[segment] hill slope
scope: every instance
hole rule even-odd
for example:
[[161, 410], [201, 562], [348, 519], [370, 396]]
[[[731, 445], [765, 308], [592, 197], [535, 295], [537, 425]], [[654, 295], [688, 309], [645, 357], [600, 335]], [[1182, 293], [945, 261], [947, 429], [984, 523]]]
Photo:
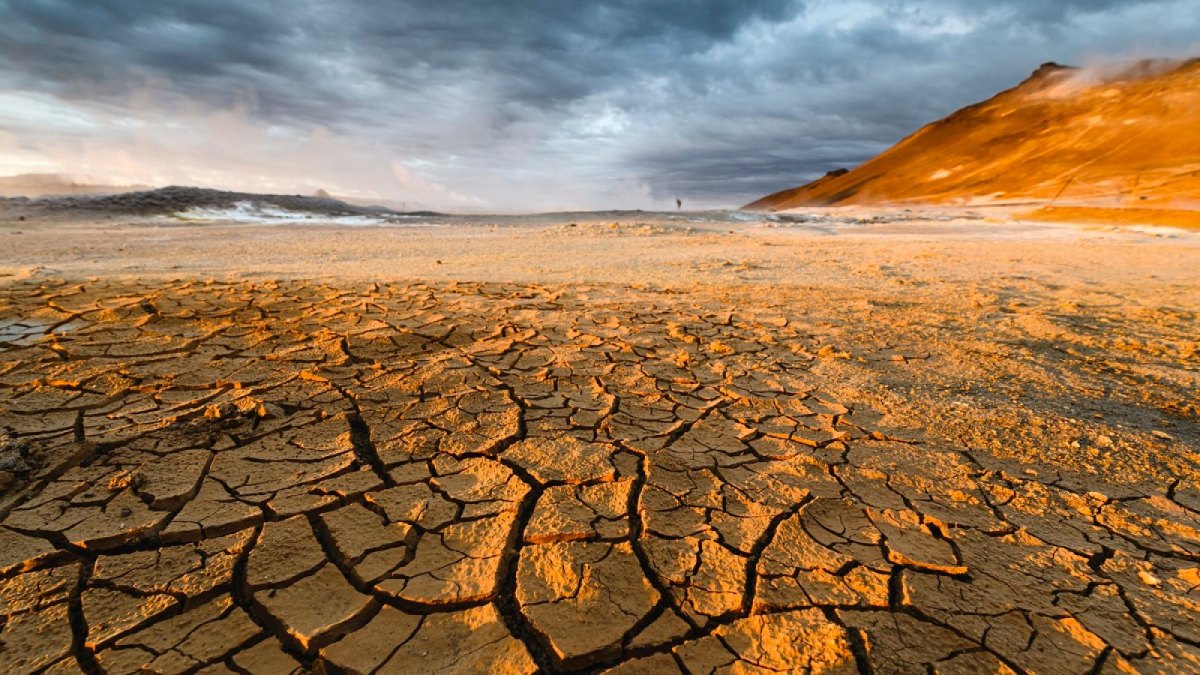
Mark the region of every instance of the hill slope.
[[745, 207], [749, 210], [774, 211], [804, 206], [900, 203], [956, 204], [973, 203], [1026, 203], [1083, 204], [1101, 207], [1200, 208], [1200, 58], [1184, 62], [1148, 61], [1102, 72], [1045, 64], [1020, 85], [927, 126], [856, 169], [840, 174], [834, 172], [810, 184], [770, 195]]
[[157, 189], [111, 194], [59, 195], [35, 198], [0, 198], [0, 217], [32, 217], [68, 214], [78, 216], [176, 216], [196, 220], [256, 220], [269, 221], [304, 218], [321, 220], [346, 217], [366, 217], [386, 219], [401, 216], [433, 216], [441, 214], [427, 211], [399, 212], [383, 206], [363, 206], [326, 196], [280, 195], [235, 192], [191, 187], [171, 186]]

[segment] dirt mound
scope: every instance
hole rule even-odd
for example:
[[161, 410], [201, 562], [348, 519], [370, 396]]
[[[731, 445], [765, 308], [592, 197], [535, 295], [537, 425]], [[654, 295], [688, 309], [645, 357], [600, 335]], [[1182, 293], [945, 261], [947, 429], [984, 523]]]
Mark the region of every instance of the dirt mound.
[[770, 195], [745, 207], [749, 210], [775, 211], [804, 206], [898, 203], [1072, 203], [1112, 207], [1189, 208], [1200, 206], [1200, 58], [1187, 61], [1143, 61], [1120, 68], [1080, 69], [1046, 63], [1020, 85], [927, 126], [851, 172], [834, 172], [810, 184]]

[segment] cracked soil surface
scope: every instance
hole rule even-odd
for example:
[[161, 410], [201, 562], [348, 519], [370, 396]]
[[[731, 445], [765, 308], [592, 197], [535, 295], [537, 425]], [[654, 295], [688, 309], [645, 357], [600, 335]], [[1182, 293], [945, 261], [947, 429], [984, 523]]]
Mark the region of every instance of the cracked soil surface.
[[878, 290], [753, 286], [675, 290], [614, 284], [264, 279], [69, 279], [37, 275], [0, 284], [0, 671], [61, 673], [742, 672], [1155, 672], [1200, 670], [1200, 472], [1196, 287], [1176, 278], [1142, 303], [1112, 300], [1138, 288], [1052, 287], [1010, 278], [971, 287], [879, 283]]

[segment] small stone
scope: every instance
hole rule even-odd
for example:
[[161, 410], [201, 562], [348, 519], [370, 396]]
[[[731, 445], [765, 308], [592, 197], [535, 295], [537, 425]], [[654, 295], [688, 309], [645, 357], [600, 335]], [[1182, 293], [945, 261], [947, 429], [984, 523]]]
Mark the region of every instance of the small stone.
[[27, 473], [32, 469], [26, 458], [29, 451], [28, 443], [6, 435], [0, 442], [0, 470], [18, 475]]
[[30, 472], [30, 467], [23, 457], [15, 453], [0, 453], [0, 471], [3, 471], [15, 474], [24, 474]]
[[818, 349], [817, 356], [824, 358], [847, 359], [851, 357], [850, 353], [845, 351], [840, 351], [830, 345], [826, 345]]

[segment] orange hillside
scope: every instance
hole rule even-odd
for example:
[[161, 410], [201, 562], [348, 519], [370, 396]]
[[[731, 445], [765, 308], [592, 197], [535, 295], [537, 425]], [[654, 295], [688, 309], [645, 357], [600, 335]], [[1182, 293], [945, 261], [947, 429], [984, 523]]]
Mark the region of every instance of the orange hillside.
[[1191, 209], [1200, 207], [1200, 59], [1185, 61], [1144, 61], [1117, 70], [1076, 69], [1046, 63], [1020, 85], [927, 126], [875, 158], [849, 172], [830, 174], [813, 183], [767, 196], [745, 207], [750, 210], [775, 211], [804, 206], [900, 203], [954, 204], [1019, 203], [1121, 207]]

